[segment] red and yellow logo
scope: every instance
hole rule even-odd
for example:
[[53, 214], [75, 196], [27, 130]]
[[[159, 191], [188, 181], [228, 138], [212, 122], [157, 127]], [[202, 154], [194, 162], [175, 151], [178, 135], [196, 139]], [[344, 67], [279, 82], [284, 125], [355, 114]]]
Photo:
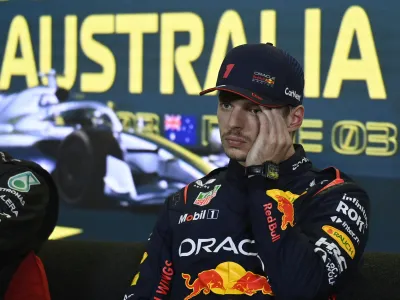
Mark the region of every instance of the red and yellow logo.
[[349, 256], [353, 259], [355, 255], [356, 251], [354, 246], [352, 242], [348, 236], [343, 232], [333, 227], [328, 225], [324, 225], [322, 228], [327, 234], [337, 242], [340, 247], [346, 251]]
[[273, 199], [278, 203], [278, 210], [283, 214], [282, 218], [281, 227], [282, 230], [286, 230], [288, 225], [294, 227], [294, 208], [293, 204], [295, 200], [306, 193], [306, 191], [300, 195], [295, 194], [288, 191], [284, 191], [277, 189], [273, 189], [268, 191], [267, 189], [266, 194]]
[[213, 291], [214, 294], [225, 295], [229, 295], [227, 294], [236, 295], [244, 294], [251, 296], [258, 292], [260, 292], [265, 295], [273, 295], [271, 287], [266, 277], [254, 273], [250, 271], [246, 271], [242, 266], [234, 262], [222, 262], [214, 269], [206, 270], [199, 273], [197, 277], [190, 283], [192, 277], [188, 274], [182, 274], [182, 276], [185, 281], [185, 286], [192, 291], [184, 300], [188, 300], [201, 294], [202, 292], [206, 295]]

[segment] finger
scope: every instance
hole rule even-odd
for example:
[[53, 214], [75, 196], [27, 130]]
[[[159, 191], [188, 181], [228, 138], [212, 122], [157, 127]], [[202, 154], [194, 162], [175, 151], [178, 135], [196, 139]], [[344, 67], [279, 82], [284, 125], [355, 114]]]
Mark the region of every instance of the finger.
[[284, 117], [282, 116], [282, 112], [278, 109], [273, 109], [272, 112], [278, 133], [279, 137], [280, 135], [280, 140], [283, 144], [282, 146], [286, 148], [286, 147], [290, 147], [291, 143], [292, 143], [290, 135], [288, 131]]
[[265, 106], [259, 106], [261, 107], [261, 111], [266, 117], [267, 118], [269, 127], [273, 124], [270, 123], [272, 120], [270, 116], [271, 109], [269, 108], [263, 107]]
[[284, 132], [286, 128], [284, 119], [283, 118], [281, 111], [278, 109], [272, 109], [271, 112], [271, 116], [273, 119], [273, 121], [276, 126], [278, 133], [280, 134]]
[[[258, 114], [257, 114], [260, 121], [260, 122], [262, 121], [264, 126], [266, 127], [262, 128], [266, 130], [263, 132], [268, 132], [269, 130], [269, 121], [266, 115], [264, 114], [264, 110], [266, 110], [266, 108], [262, 106], [259, 106], [261, 110]], [[260, 124], [261, 126], [261, 123]]]
[[265, 113], [268, 119], [270, 130], [270, 135], [274, 137], [274, 138], [278, 138], [279, 137], [278, 134], [277, 126], [275, 117], [274, 116], [273, 111], [271, 109], [265, 110], [264, 115]]
[[258, 111], [257, 116], [259, 120], [259, 135], [265, 138], [266, 137], [269, 135], [269, 122], [267, 117], [263, 112], [259, 112]]
[[278, 133], [275, 122], [274, 117], [272, 114], [272, 113], [271, 109], [265, 109], [262, 111], [265, 116], [267, 120], [268, 128], [268, 141], [267, 139], [268, 144], [274, 147], [275, 148], [278, 143], [278, 139], [279, 139]]
[[269, 143], [274, 145], [274, 148], [275, 152], [279, 152], [284, 151], [286, 142], [284, 137], [282, 131], [281, 121], [276, 114], [276, 109], [272, 109], [264, 112], [266, 114], [270, 121], [271, 125], [271, 129], [270, 139]]

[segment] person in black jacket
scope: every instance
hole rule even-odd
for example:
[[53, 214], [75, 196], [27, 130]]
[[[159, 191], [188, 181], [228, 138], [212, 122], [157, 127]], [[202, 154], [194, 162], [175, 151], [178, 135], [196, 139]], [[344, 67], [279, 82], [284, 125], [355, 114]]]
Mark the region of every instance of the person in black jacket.
[[[43, 295], [48, 294], [45, 286], [38, 287], [30, 286], [30, 279], [35, 282], [34, 278], [23, 278], [26, 273], [45, 275], [40, 260], [36, 255], [42, 246], [48, 239], [55, 227], [58, 217], [58, 194], [52, 178], [49, 173], [36, 163], [28, 161], [16, 159], [4, 152], [0, 152], [0, 274], [0, 299], [16, 299], [21, 298], [24, 291], [29, 299], [47, 299]], [[34, 272], [31, 268], [38, 268], [38, 272]], [[32, 291], [37, 291], [38, 296]]]
[[368, 239], [369, 229], [370, 208], [368, 194], [348, 176], [335, 167], [320, 170], [315, 168], [300, 144], [293, 144], [293, 135], [301, 126], [304, 116], [303, 98], [304, 82], [303, 69], [296, 59], [286, 52], [268, 44], [246, 44], [233, 48], [224, 59], [219, 72], [216, 87], [203, 91], [200, 95], [219, 90], [218, 120], [222, 143], [225, 152], [230, 159], [228, 167], [216, 169], [206, 176], [188, 185], [180, 191], [167, 199], [149, 241], [138, 271], [126, 293], [124, 299], [236, 299], [277, 299], [281, 300], [332, 299], [349, 284], [358, 271]]

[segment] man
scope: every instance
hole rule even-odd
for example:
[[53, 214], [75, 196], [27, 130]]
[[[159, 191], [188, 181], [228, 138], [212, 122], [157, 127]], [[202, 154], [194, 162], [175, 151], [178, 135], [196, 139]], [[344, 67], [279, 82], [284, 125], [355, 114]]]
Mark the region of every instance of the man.
[[50, 174], [38, 165], [32, 162], [15, 159], [6, 153], [0, 151], [0, 274], [0, 299], [11, 300], [29, 299], [34, 300], [50, 300], [45, 271], [41, 261], [36, 255], [55, 227], [58, 216], [58, 197], [56, 189]]
[[241, 45], [231, 50], [223, 61], [218, 76], [216, 87], [201, 92], [201, 95], [219, 89], [218, 121], [224, 150], [231, 160], [226, 168], [218, 168], [203, 178], [190, 184], [167, 200], [148, 244], [138, 272], [124, 299], [205, 299], [246, 299], [249, 295], [255, 299], [332, 299], [356, 273], [365, 248], [368, 236], [369, 200], [365, 191], [358, 186], [345, 174], [333, 167], [322, 170], [315, 169], [305, 154], [301, 145], [293, 145], [293, 134], [301, 126], [304, 114], [303, 99], [304, 80], [302, 67], [291, 55], [269, 44]]

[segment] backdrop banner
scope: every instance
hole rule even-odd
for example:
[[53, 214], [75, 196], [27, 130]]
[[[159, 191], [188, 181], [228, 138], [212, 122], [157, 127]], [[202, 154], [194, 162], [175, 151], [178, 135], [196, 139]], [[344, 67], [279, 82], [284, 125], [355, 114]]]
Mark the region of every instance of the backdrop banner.
[[245, 43], [270, 42], [288, 51], [303, 64], [305, 72], [305, 120], [295, 139], [297, 143], [301, 143], [317, 168], [324, 168], [333, 165], [357, 180], [371, 195], [370, 241], [367, 250], [400, 252], [400, 228], [396, 222], [400, 210], [398, 136], [400, 106], [397, 74], [400, 68], [396, 38], [400, 33], [399, 26], [394, 26], [400, 5], [394, 2], [383, 7], [380, 2], [363, 0], [353, 4], [343, 0], [321, 4], [310, 0], [277, 2], [253, 1], [250, 8], [246, 2], [236, 0], [227, 2], [207, 0], [191, 2], [173, 1], [97, 1], [95, 5], [76, 0], [51, 2], [2, 0], [0, 6], [0, 149], [16, 157], [37, 161], [53, 175], [58, 185], [62, 202], [59, 224], [52, 238], [62, 238], [116, 241], [145, 241], [155, 222], [160, 206], [168, 196], [228, 161], [222, 150], [216, 114], [217, 104], [216, 92], [200, 97], [198, 92], [215, 85], [218, 69], [227, 51], [233, 47]]

